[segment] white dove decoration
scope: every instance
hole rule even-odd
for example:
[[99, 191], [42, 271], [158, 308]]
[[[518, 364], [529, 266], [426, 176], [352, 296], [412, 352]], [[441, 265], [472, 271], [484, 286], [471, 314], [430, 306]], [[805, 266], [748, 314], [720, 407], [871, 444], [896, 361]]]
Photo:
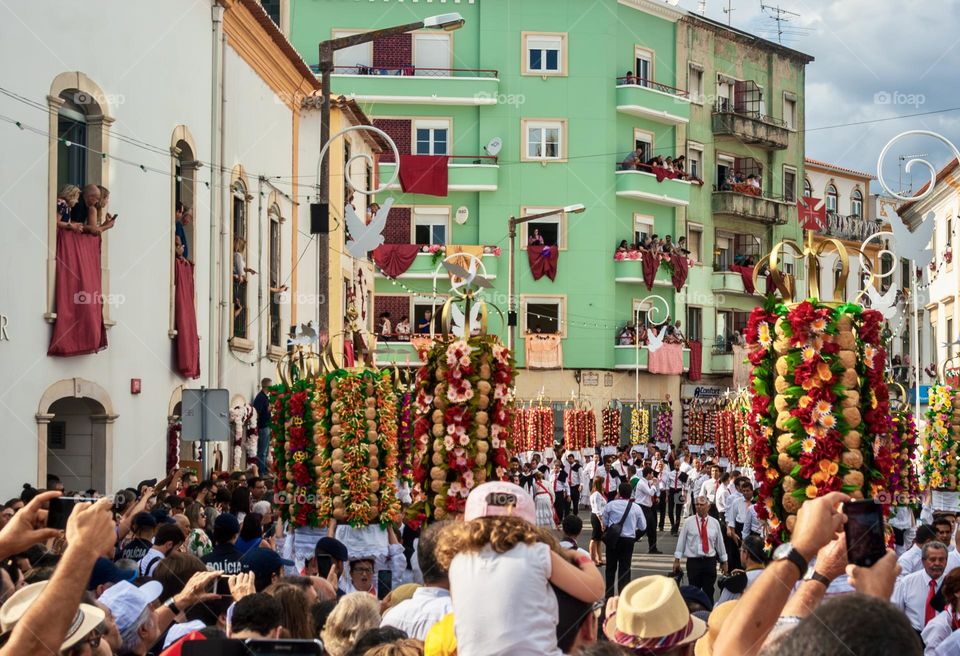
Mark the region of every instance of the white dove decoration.
[[932, 238], [935, 225], [935, 217], [934, 212], [930, 211], [926, 215], [915, 231], [911, 232], [899, 217], [893, 217], [890, 221], [896, 247], [896, 251], [899, 256], [912, 260], [918, 268], [922, 268], [928, 265], [933, 259], [933, 252], [928, 247]]
[[884, 319], [888, 321], [894, 318], [898, 313], [898, 304], [896, 299], [897, 293], [897, 288], [892, 284], [887, 292], [881, 295], [874, 285], [870, 285], [865, 288], [866, 295], [869, 299], [871, 308], [880, 312]]
[[347, 242], [346, 247], [351, 256], [358, 259], [364, 259], [370, 251], [374, 250], [384, 243], [383, 231], [385, 227], [389, 210], [392, 206], [394, 199], [391, 197], [386, 199], [369, 224], [365, 224], [363, 220], [357, 215], [351, 205], [347, 205], [345, 211], [345, 222], [350, 234], [350, 241]]
[[649, 353], [654, 353], [662, 347], [666, 330], [658, 331], [652, 328], [648, 332], [648, 342], [647, 347]]
[[466, 322], [463, 310], [457, 304], [451, 304], [450, 308], [451, 314], [451, 332], [457, 337], [461, 339], [467, 339], [472, 333], [473, 327], [479, 326], [478, 319], [481, 307], [481, 304], [477, 303], [471, 306], [470, 319]]
[[302, 324], [294, 337], [288, 337], [288, 344], [305, 346], [318, 342], [318, 335], [312, 325], [312, 321], [306, 324]]

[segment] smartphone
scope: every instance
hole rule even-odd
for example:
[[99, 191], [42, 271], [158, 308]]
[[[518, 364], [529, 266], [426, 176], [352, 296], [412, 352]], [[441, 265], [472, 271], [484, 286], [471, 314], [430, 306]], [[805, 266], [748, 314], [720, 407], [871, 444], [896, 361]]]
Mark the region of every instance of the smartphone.
[[378, 599], [382, 600], [389, 594], [392, 589], [392, 571], [389, 569], [382, 569], [377, 572]]
[[334, 564], [332, 556], [325, 554], [320, 554], [316, 556], [318, 576], [322, 578], [326, 578]]
[[323, 650], [322, 643], [318, 640], [272, 640], [250, 639], [246, 640], [214, 639], [193, 641], [182, 643], [181, 655], [186, 656], [323, 656]]
[[61, 498], [50, 499], [48, 507], [47, 528], [59, 530], [65, 530], [68, 518], [72, 511], [76, 501], [72, 499]]
[[229, 586], [229, 576], [225, 575], [221, 575], [214, 580], [212, 593], [223, 596], [230, 596], [231, 594]]
[[850, 501], [844, 504], [843, 511], [846, 515], [845, 533], [847, 544], [847, 557], [849, 563], [864, 567], [870, 567], [886, 554], [886, 546], [883, 522], [882, 506], [873, 500]]

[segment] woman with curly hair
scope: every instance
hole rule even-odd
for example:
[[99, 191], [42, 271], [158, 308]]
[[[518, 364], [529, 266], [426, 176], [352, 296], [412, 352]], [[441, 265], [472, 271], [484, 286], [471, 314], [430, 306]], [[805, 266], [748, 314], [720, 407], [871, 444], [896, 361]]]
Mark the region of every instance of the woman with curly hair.
[[459, 656], [522, 656], [531, 655], [562, 656], [556, 637], [558, 610], [557, 598], [550, 588], [550, 584], [582, 601], [594, 603], [604, 595], [603, 579], [589, 555], [573, 555], [576, 565], [561, 555], [557, 541], [551, 534], [536, 527], [536, 512], [533, 500], [521, 487], [505, 482], [489, 482], [474, 488], [467, 499], [464, 522], [450, 525], [440, 534], [436, 555], [439, 565], [448, 569], [454, 613], [454, 622]]
[[379, 626], [380, 622], [379, 602], [376, 597], [365, 592], [354, 592], [343, 596], [331, 612], [321, 633], [321, 638], [326, 653], [330, 656], [344, 656], [349, 652], [359, 635], [369, 629]]

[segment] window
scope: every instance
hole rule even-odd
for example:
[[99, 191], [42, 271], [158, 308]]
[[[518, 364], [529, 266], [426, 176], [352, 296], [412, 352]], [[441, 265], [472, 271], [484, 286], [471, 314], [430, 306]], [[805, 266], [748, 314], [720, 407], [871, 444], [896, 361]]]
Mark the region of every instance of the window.
[[750, 312], [734, 311], [733, 315], [734, 317], [734, 330], [738, 332], [742, 335], [745, 331], [749, 322]]
[[83, 108], [73, 102], [72, 98], [79, 94], [65, 92], [60, 96], [63, 101], [58, 113], [57, 122], [58, 135], [57, 184], [58, 189], [66, 184], [72, 184], [82, 188], [86, 183], [87, 119]]
[[281, 228], [279, 207], [275, 205], [270, 208], [268, 215], [270, 220], [269, 227], [269, 334], [270, 344], [275, 347], [281, 347], [283, 338], [283, 332], [281, 324], [281, 293], [279, 289], [283, 283], [281, 276]]
[[543, 238], [544, 245], [559, 247], [561, 250], [565, 250], [567, 246], [566, 242], [565, 217], [559, 208], [536, 208], [528, 207], [522, 208], [521, 215], [526, 216], [557, 210], [556, 214], [521, 225], [521, 248], [525, 248], [529, 244], [530, 238], [536, 234]]
[[567, 35], [563, 33], [526, 33], [522, 33], [524, 60], [522, 73], [526, 75], [566, 75], [566, 61]]
[[693, 306], [688, 306], [687, 311], [686, 328], [685, 333], [688, 340], [700, 340], [702, 335], [702, 308]]
[[654, 52], [645, 48], [635, 47], [635, 74], [638, 79], [637, 83], [642, 86], [649, 86], [654, 79]]
[[688, 146], [687, 156], [688, 164], [687, 168], [690, 176], [697, 179], [702, 179], [703, 146], [700, 144], [696, 144], [691, 142]]
[[826, 209], [827, 211], [836, 213], [838, 206], [838, 193], [836, 187], [832, 184], [827, 186], [825, 198], [826, 202]]
[[715, 236], [714, 263], [714, 268], [718, 271], [726, 271], [733, 262], [733, 253], [731, 252], [733, 239], [732, 235], [725, 233], [717, 232]]
[[946, 329], [947, 351], [947, 359], [953, 358], [954, 343], [953, 345], [954, 338], [953, 323], [954, 325], [953, 317], [946, 319]]
[[638, 214], [634, 214], [634, 243], [639, 244], [645, 238], [650, 238], [655, 232], [653, 216]]
[[796, 99], [788, 97], [785, 93], [783, 111], [783, 119], [788, 129], [793, 130], [797, 130], [796, 103]]
[[795, 194], [796, 174], [795, 170], [785, 167], [783, 174], [783, 193], [785, 201], [790, 202], [796, 202]]
[[729, 310], [717, 310], [716, 315], [716, 331], [715, 342], [713, 350], [717, 353], [726, 353], [732, 351], [733, 316], [733, 312]]
[[945, 238], [945, 249], [952, 249], [952, 216], [947, 216], [945, 224], [946, 233]]
[[644, 159], [648, 160], [654, 156], [654, 134], [640, 129], [634, 129], [634, 148], [641, 148], [643, 153]]
[[690, 100], [698, 103], [702, 102], [703, 90], [703, 69], [699, 65], [691, 63], [688, 67], [687, 89]]
[[632, 306], [632, 315], [629, 322], [635, 322], [637, 326], [649, 326], [652, 313], [654, 321], [662, 317], [657, 314], [663, 314], [654, 307], [650, 301], [643, 301], [634, 299]]
[[422, 155], [449, 155], [448, 143], [449, 144], [450, 120], [414, 120], [413, 126], [415, 149], [413, 154]]
[[564, 145], [566, 125], [566, 121], [522, 121], [525, 141], [522, 160], [558, 161], [564, 159], [566, 155]]
[[734, 86], [734, 80], [725, 76], [718, 75], [716, 111], [721, 112], [729, 112], [733, 110]]
[[564, 330], [563, 323], [563, 303], [562, 298], [554, 297], [524, 297], [522, 301], [524, 320], [524, 332], [539, 332], [545, 334], [563, 334]]
[[687, 233], [687, 248], [690, 252], [690, 256], [699, 263], [703, 261], [702, 258], [703, 231], [702, 226], [695, 224], [688, 224]]
[[804, 183], [803, 196], [807, 198], [812, 197], [812, 186], [809, 179], [805, 178]]
[[413, 319], [412, 330], [416, 333], [431, 333], [430, 324], [432, 324], [432, 333], [438, 333], [442, 332], [441, 318], [444, 299], [414, 298], [412, 315]]
[[447, 243], [447, 239], [450, 210], [446, 207], [415, 207], [413, 211], [414, 233], [414, 243], [422, 245], [443, 245]]
[[900, 263], [901, 281], [901, 288], [904, 290], [910, 290], [911, 286], [911, 271], [910, 260], [901, 257]]
[[717, 155], [716, 166], [716, 179], [717, 187], [721, 190], [731, 190], [726, 182], [729, 175], [733, 173], [735, 164], [735, 158], [724, 155]]
[[[348, 74], [358, 74], [361, 69], [369, 69], [373, 64], [373, 43], [369, 42], [334, 51], [334, 59], [335, 73]], [[333, 29], [332, 34], [333, 39], [353, 35], [361, 32], [364, 30], [341, 30]]]
[[248, 305], [247, 274], [245, 269], [249, 267], [247, 260], [247, 200], [246, 186], [242, 180], [238, 179], [234, 182], [232, 189], [232, 208], [231, 219], [233, 243], [233, 294], [234, 324], [233, 333], [234, 337], [247, 338], [247, 315]]
[[759, 260], [762, 251], [760, 238], [752, 234], [737, 234], [735, 237], [735, 257], [751, 258], [751, 262], [755, 263]]
[[851, 195], [851, 215], [862, 218], [863, 204], [863, 197], [862, 193], [859, 189], [855, 189]]
[[413, 61], [416, 75], [439, 76], [449, 76], [452, 63], [451, 33], [444, 33], [430, 32], [428, 33], [414, 33], [413, 38]]

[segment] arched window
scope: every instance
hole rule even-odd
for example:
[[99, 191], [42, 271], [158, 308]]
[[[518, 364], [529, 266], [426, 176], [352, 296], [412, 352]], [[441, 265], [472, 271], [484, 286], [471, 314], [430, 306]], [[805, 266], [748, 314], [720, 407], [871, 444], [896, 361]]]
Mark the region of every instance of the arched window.
[[[196, 264], [199, 253], [195, 243], [196, 203], [196, 172], [200, 165], [196, 158], [196, 144], [187, 126], [179, 125], [173, 131], [170, 142], [172, 181], [171, 194], [171, 231], [170, 246], [172, 263], [177, 255], [177, 243], [182, 244], [184, 258]], [[175, 319], [176, 315], [176, 283], [175, 266], [170, 267], [170, 305], [168, 335], [173, 339], [176, 335]]]
[[274, 347], [282, 347], [284, 335], [281, 313], [282, 287], [284, 283], [281, 267], [281, 224], [282, 220], [279, 205], [273, 204], [268, 211], [269, 225], [269, 281], [269, 344]]
[[863, 210], [863, 197], [862, 193], [859, 189], [855, 189], [851, 195], [851, 215], [862, 218]]
[[812, 186], [809, 179], [805, 178], [804, 180], [803, 197], [812, 197]]
[[75, 102], [81, 94], [75, 91], [63, 91], [59, 97], [62, 102], [57, 113], [57, 185], [58, 189], [67, 184], [72, 184], [82, 188], [87, 182], [86, 164], [87, 160], [87, 115], [83, 105]]
[[[249, 265], [247, 261], [247, 206], [249, 199], [247, 193], [247, 187], [242, 178], [237, 176], [232, 184], [231, 227], [231, 242], [233, 277], [233, 337], [246, 340], [247, 336], [248, 308], [248, 271]], [[239, 176], [244, 174], [239, 166]], [[248, 347], [252, 349], [252, 344]]]
[[825, 197], [825, 202], [826, 210], [835, 213], [838, 207], [838, 193], [836, 187], [832, 184], [827, 186]]

